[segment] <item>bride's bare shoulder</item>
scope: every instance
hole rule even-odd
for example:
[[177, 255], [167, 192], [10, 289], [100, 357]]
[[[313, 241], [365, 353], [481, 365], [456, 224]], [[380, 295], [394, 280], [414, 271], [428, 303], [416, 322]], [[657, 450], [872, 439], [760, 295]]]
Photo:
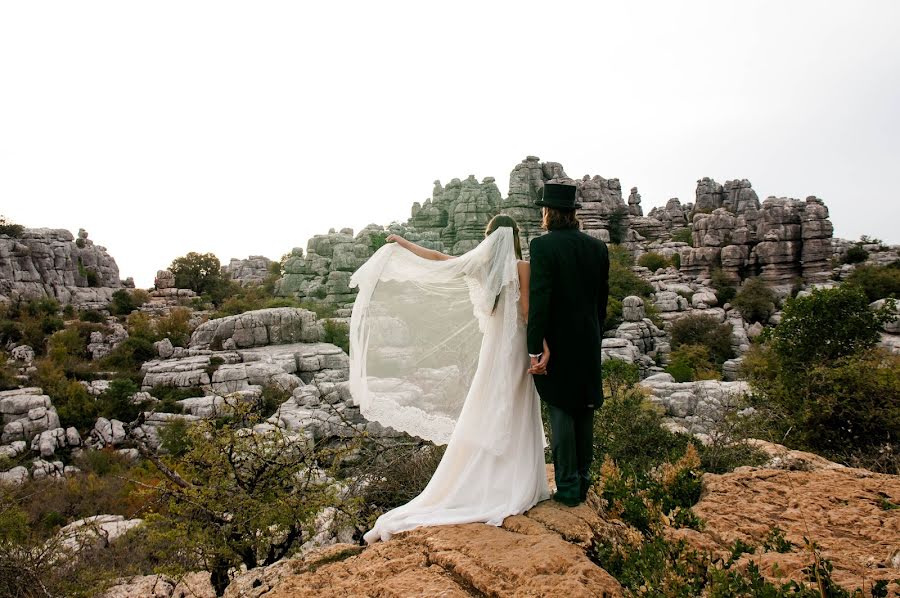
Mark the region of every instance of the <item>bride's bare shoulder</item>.
[[530, 266], [529, 262], [522, 260], [517, 261], [518, 272], [520, 277], [527, 277], [530, 273]]

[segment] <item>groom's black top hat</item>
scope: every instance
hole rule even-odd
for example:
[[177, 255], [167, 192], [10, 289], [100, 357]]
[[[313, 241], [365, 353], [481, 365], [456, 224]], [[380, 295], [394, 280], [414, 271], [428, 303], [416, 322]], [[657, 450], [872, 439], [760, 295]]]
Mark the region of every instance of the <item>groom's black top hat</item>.
[[538, 206], [566, 210], [573, 210], [581, 208], [581, 204], [575, 201], [576, 195], [576, 185], [553, 183], [546, 183], [542, 190], [542, 195], [534, 204]]

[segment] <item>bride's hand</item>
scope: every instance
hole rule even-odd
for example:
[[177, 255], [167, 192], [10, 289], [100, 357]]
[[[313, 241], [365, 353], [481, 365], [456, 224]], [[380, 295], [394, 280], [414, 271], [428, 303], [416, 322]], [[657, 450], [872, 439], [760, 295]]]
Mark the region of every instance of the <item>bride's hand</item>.
[[406, 243], [406, 239], [405, 239], [399, 235], [391, 234], [386, 238], [386, 242], [395, 242], [402, 246]]

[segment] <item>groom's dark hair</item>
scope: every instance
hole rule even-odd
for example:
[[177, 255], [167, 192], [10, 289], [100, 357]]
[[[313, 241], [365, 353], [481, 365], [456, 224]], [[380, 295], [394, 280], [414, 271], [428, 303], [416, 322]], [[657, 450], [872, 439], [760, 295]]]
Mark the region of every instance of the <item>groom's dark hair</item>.
[[581, 221], [577, 218], [575, 210], [561, 209], [547, 207], [542, 220], [542, 228], [548, 231], [570, 229], [581, 229]]

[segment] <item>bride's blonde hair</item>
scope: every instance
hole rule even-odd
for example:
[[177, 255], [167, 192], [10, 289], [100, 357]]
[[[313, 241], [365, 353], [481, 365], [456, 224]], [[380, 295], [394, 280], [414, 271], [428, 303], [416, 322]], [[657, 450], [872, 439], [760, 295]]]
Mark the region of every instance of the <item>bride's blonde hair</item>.
[[498, 214], [488, 222], [485, 232], [485, 238], [499, 228], [504, 226], [512, 228], [513, 232], [514, 249], [518, 260], [523, 260], [519, 232], [519, 227], [516, 221], [511, 217], [505, 214]]

